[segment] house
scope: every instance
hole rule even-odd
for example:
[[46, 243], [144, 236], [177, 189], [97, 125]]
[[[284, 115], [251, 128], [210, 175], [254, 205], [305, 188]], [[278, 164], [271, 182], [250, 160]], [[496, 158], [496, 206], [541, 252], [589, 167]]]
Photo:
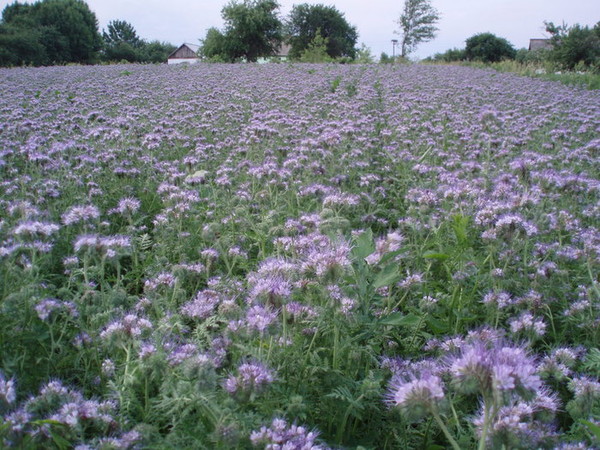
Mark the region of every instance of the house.
[[544, 50], [551, 50], [552, 48], [551, 40], [549, 39], [543, 39], [533, 38], [535, 39], [530, 39], [529, 47], [529, 51]]
[[285, 43], [281, 43], [272, 56], [258, 58], [257, 62], [260, 64], [274, 61], [278, 61], [282, 62], [287, 60], [289, 53], [291, 49], [291, 45]]
[[198, 52], [201, 46], [193, 44], [185, 43], [178, 48], [169, 55], [167, 61], [168, 65], [175, 64], [186, 63], [193, 64], [197, 63], [201, 60], [199, 59]]

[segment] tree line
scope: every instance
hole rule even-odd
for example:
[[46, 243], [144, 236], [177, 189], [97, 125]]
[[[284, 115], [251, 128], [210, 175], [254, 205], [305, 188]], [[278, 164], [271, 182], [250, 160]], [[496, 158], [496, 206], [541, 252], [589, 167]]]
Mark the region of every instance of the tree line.
[[320, 59], [335, 59], [344, 58], [352, 60], [356, 57], [356, 45], [358, 34], [356, 27], [349, 24], [342, 13], [332, 6], [302, 4], [294, 6], [287, 20], [281, 20], [279, 13], [279, 4], [274, 0], [245, 0], [241, 2], [231, 2], [222, 8], [222, 17], [225, 25], [223, 31], [213, 27], [208, 30], [202, 42], [200, 54], [211, 61], [224, 62], [233, 62], [242, 60], [253, 62], [262, 57], [269, 57], [275, 55], [282, 44], [286, 43], [290, 46], [289, 57], [295, 60], [320, 55]]
[[[262, 57], [274, 56], [283, 43], [289, 45], [288, 58], [305, 62], [352, 61], [369, 63], [373, 61], [370, 51], [364, 44], [360, 48], [356, 48], [358, 33], [356, 27], [348, 23], [343, 13], [333, 6], [304, 4], [294, 5], [288, 17], [282, 20], [279, 15], [279, 5], [276, 0], [244, 0], [240, 2], [232, 1], [222, 9], [222, 15], [225, 25], [223, 29], [210, 28], [202, 42], [200, 54], [209, 60], [219, 62], [233, 62], [242, 60], [253, 62]], [[429, 0], [405, 0], [403, 11], [397, 22], [400, 27], [399, 33], [402, 37], [400, 45], [402, 57], [407, 57], [420, 43], [433, 39], [437, 30], [435, 25], [439, 19], [439, 14], [431, 5]]]
[[549, 63], [558, 69], [573, 70], [591, 70], [595, 72], [600, 72], [600, 22], [592, 27], [578, 25], [570, 26], [564, 24], [556, 25], [552, 22], [545, 22], [545, 28], [549, 36], [548, 47], [534, 50], [522, 49], [518, 50], [507, 40], [490, 33], [480, 33], [468, 38], [464, 49], [450, 49], [443, 53], [439, 53], [427, 59], [431, 61], [445, 62], [464, 61], [478, 61], [486, 63], [498, 62], [504, 60], [515, 60], [521, 63]]
[[138, 37], [132, 25], [124, 21], [116, 20], [109, 23], [106, 30], [100, 34], [96, 17], [84, 0], [43, 0], [32, 4], [16, 2], [4, 8], [0, 22], [0, 66], [9, 66], [32, 65], [36, 66], [73, 63], [90, 64], [105, 61], [150, 62], [164, 62], [169, 54], [176, 48], [171, 44], [157, 41], [147, 41]]
[[[67, 64], [71, 63], [88, 64], [102, 62], [164, 62], [175, 47], [170, 44], [157, 41], [149, 42], [140, 38], [131, 24], [121, 20], [114, 20], [100, 33], [97, 19], [84, 0], [40, 0], [32, 4], [16, 2], [4, 8], [0, 22], [0, 66]], [[295, 5], [287, 18], [281, 19], [278, 0], [232, 0], [221, 9], [225, 28], [210, 27], [201, 43], [200, 56], [209, 61], [221, 62], [254, 61], [276, 55], [283, 44], [289, 45], [289, 59], [307, 62], [327, 62], [331, 61], [369, 63], [374, 61], [369, 49], [363, 44], [360, 48], [356, 47], [358, 36], [357, 28], [349, 23], [342, 12], [332, 6], [304, 4]], [[434, 38], [439, 14], [430, 6], [430, 0], [405, 0], [403, 13], [397, 22], [400, 27], [401, 41], [401, 56], [405, 57], [413, 51], [418, 44]], [[382, 55], [382, 61], [387, 62], [386, 55]]]

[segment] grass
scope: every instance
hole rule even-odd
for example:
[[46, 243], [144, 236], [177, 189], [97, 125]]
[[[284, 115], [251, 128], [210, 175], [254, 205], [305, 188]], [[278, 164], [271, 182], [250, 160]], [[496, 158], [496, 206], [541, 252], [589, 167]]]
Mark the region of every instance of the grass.
[[557, 69], [551, 64], [525, 64], [517, 62], [513, 60], [504, 61], [492, 63], [468, 62], [463, 62], [457, 63], [464, 66], [484, 69], [491, 68], [500, 72], [508, 72], [549, 81], [555, 81], [569, 86], [580, 87], [589, 90], [595, 90], [600, 89], [600, 74], [588, 70], [584, 71], [566, 71]]

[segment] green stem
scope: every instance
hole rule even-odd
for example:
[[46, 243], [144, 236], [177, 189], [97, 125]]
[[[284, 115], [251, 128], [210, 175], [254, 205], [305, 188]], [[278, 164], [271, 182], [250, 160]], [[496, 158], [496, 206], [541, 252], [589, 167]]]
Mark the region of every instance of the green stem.
[[461, 448], [456, 441], [449, 432], [447, 428], [443, 422], [438, 412], [434, 409], [432, 412], [434, 418], [448, 440], [452, 446], [453, 450], [461, 450]]
[[397, 310], [404, 301], [408, 295], [410, 291], [407, 289], [404, 294], [401, 298], [392, 309], [391, 309], [387, 312], [390, 313], [394, 311], [395, 310]]
[[417, 336], [418, 333], [424, 321], [428, 314], [424, 312], [420, 317], [419, 321], [412, 335], [411, 340], [409, 346], [412, 349], [415, 343]]
[[596, 295], [600, 300], [600, 289], [599, 289], [595, 278], [594, 277], [591, 267], [591, 263], [590, 258], [588, 258], [587, 263], [587, 269], [593, 289], [596, 294]]
[[482, 431], [478, 447], [478, 450], [485, 450], [485, 446], [486, 442], [490, 419], [490, 409], [486, 401], [484, 409], [484, 414]]

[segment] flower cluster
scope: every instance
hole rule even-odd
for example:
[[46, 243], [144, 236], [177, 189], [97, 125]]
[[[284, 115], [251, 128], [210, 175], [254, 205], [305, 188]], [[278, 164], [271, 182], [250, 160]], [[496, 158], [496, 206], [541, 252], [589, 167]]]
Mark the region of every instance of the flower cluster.
[[[115, 439], [120, 442], [126, 442], [128, 444], [119, 448], [129, 449], [139, 438], [138, 434], [131, 434], [129, 440], [120, 441], [112, 435], [119, 432], [118, 424], [115, 418], [117, 410], [117, 404], [111, 400], [101, 401], [87, 399], [77, 390], [66, 386], [60, 381], [54, 380], [41, 387], [39, 394], [31, 397], [10, 411], [2, 418], [6, 428], [4, 446], [19, 448], [23, 445], [34, 443], [41, 448], [52, 445], [58, 439], [55, 434], [60, 433], [63, 440], [77, 444], [85, 448], [90, 434], [95, 434], [103, 439]], [[59, 424], [64, 427], [57, 427], [53, 424]], [[14, 404], [13, 397], [10, 403]]]
[[231, 394], [240, 397], [249, 398], [253, 398], [274, 381], [274, 375], [272, 370], [268, 368], [263, 364], [257, 361], [243, 363], [238, 366], [236, 375], [231, 375], [225, 380], [224, 385], [225, 390]]
[[276, 418], [274, 419], [269, 427], [262, 426], [259, 430], [251, 432], [250, 439], [252, 443], [255, 447], [276, 450], [274, 449], [305, 450], [326, 450], [326, 447], [315, 442], [318, 437], [319, 433], [315, 431], [309, 431], [306, 427], [293, 424], [289, 425], [285, 420]]
[[37, 313], [39, 318], [44, 321], [48, 320], [48, 319], [53, 312], [57, 312], [64, 311], [70, 316], [74, 318], [78, 317], [78, 313], [76, 305], [73, 302], [63, 301], [56, 299], [50, 298], [46, 298], [38, 303], [35, 307]]

